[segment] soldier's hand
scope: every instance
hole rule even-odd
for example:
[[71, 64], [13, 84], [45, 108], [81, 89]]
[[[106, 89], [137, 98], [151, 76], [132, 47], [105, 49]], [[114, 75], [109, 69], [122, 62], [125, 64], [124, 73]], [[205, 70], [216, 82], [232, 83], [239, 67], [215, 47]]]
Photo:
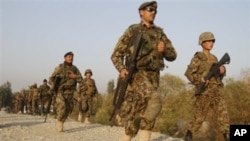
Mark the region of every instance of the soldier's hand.
[[201, 82], [206, 84], [204, 85], [207, 86], [209, 82], [209, 80], [204, 81], [206, 80], [203, 78], [202, 77]]
[[219, 68], [220, 74], [225, 74], [226, 71], [225, 66], [220, 66]]
[[160, 41], [157, 46], [158, 51], [162, 53], [165, 51], [165, 45], [163, 41]]
[[122, 79], [125, 78], [128, 73], [127, 69], [122, 69], [120, 72], [120, 76]]
[[71, 79], [75, 79], [76, 77], [76, 75], [71, 71], [68, 72], [68, 77]]

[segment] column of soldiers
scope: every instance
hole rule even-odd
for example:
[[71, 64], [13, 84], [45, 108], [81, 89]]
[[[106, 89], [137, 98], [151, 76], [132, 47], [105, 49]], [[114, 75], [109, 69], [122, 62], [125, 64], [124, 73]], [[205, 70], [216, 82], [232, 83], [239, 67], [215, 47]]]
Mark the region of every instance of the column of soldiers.
[[[149, 141], [151, 137], [151, 133], [162, 106], [160, 97], [156, 89], [159, 87], [160, 73], [164, 68], [164, 60], [173, 61], [176, 59], [177, 55], [171, 41], [164, 32], [163, 29], [154, 24], [154, 20], [157, 13], [157, 1], [152, 1], [141, 4], [138, 9], [141, 20], [140, 23], [134, 24], [130, 26], [119, 39], [111, 56], [112, 62], [119, 73], [119, 79], [123, 80], [129, 73], [127, 66], [133, 54], [135, 38], [140, 33], [142, 34], [140, 44], [141, 48], [139, 51], [136, 62], [136, 70], [129, 84], [120, 110], [118, 114], [124, 121], [125, 131], [124, 136], [120, 138], [120, 141], [129, 141], [140, 132], [139, 139], [143, 141]], [[91, 70], [87, 69], [84, 74], [86, 78], [83, 78], [79, 69], [73, 64], [74, 52], [67, 52], [64, 56], [64, 62], [57, 66], [49, 79], [50, 88], [47, 84], [47, 80], [42, 81], [45, 83], [38, 88], [34, 85], [30, 86], [29, 94], [25, 97], [25, 92], [16, 95], [15, 100], [20, 101], [15, 107], [16, 111], [23, 113], [23, 106], [26, 102], [22, 99], [27, 99], [26, 111], [36, 114], [39, 112], [37, 103], [40, 99], [40, 113], [45, 114], [45, 107], [48, 107], [46, 100], [54, 93], [54, 105], [57, 116], [57, 127], [58, 132], [63, 132], [63, 127], [66, 120], [72, 111], [74, 104], [74, 100], [78, 101], [79, 109], [78, 121], [82, 121], [84, 116], [84, 123], [89, 124], [91, 118], [96, 112], [93, 108], [93, 103], [98, 92], [94, 81], [91, 77], [93, 74]], [[197, 87], [200, 84], [205, 82], [207, 88], [202, 94], [195, 97], [195, 113], [194, 117], [190, 122], [184, 138], [185, 141], [191, 141], [195, 132], [199, 129], [201, 125], [206, 119], [207, 111], [213, 110], [217, 117], [217, 122], [220, 130], [223, 135], [225, 141], [229, 141], [229, 120], [221, 89], [223, 85], [221, 79], [214, 77], [210, 80], [204, 80], [204, 78], [209, 72], [209, 70], [213, 64], [218, 62], [217, 58], [211, 53], [215, 40], [213, 33], [209, 32], [204, 32], [199, 37], [199, 44], [202, 48], [202, 51], [195, 53], [185, 73], [185, 75], [191, 83]], [[220, 78], [224, 76], [226, 71], [225, 67], [221, 66], [219, 69]], [[77, 88], [77, 83], [79, 87]]]
[[[73, 109], [73, 104], [76, 100], [79, 112], [78, 120], [81, 121], [83, 116], [85, 118], [84, 123], [86, 124], [90, 124], [96, 112], [97, 97], [98, 91], [95, 82], [95, 80], [91, 78], [93, 74], [91, 69], [86, 69], [85, 74], [86, 77], [83, 79], [79, 70], [75, 67], [71, 68], [67, 66], [67, 58], [73, 58], [73, 52], [67, 52], [64, 56], [65, 60], [63, 64], [61, 64], [56, 68], [54, 72], [50, 78], [50, 82], [51, 86], [47, 84], [47, 79], [44, 79], [42, 84], [38, 88], [36, 83], [30, 85], [28, 90], [23, 90], [19, 92], [14, 93], [12, 100], [12, 108], [14, 113], [36, 115], [40, 115], [44, 116], [46, 114], [50, 98], [52, 98], [52, 102], [50, 106], [49, 112], [53, 111], [51, 114], [56, 116], [57, 113], [59, 113], [58, 120], [58, 131], [63, 131], [63, 124]], [[59, 89], [58, 93], [53, 94], [52, 90], [54, 87], [53, 76], [60, 75], [63, 79], [60, 80]], [[79, 84], [79, 88], [77, 90], [75, 83], [71, 81], [74, 78], [69, 78], [70, 73], [75, 74], [73, 73], [78, 73]]]
[[13, 112], [15, 113], [24, 114], [39, 115], [43, 115], [44, 113], [44, 109], [46, 105], [47, 99], [49, 92], [50, 87], [46, 84], [45, 83], [48, 80], [44, 79], [44, 84], [42, 85], [38, 88], [36, 83], [30, 85], [28, 90], [23, 89], [21, 92], [18, 92], [13, 95], [12, 102], [14, 107], [13, 108]]

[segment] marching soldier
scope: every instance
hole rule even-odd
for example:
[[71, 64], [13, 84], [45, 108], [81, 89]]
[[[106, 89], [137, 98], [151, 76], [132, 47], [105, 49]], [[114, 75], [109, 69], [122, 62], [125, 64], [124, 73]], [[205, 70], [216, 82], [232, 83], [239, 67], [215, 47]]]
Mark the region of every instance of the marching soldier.
[[47, 84], [47, 80], [45, 78], [43, 81], [43, 84], [39, 86], [40, 99], [41, 107], [41, 115], [44, 115], [45, 113], [45, 106], [48, 107], [48, 105], [47, 105], [50, 97], [49, 90], [50, 90], [50, 86]]
[[90, 122], [91, 116], [95, 114], [94, 107], [95, 102], [94, 99], [98, 93], [97, 88], [95, 84], [95, 80], [91, 78], [93, 74], [91, 70], [89, 69], [88, 68], [85, 72], [85, 77], [80, 85], [80, 89], [79, 104], [79, 113], [78, 120], [81, 121], [82, 121], [82, 115], [85, 114], [85, 118], [84, 123], [86, 124], [90, 124]]
[[60, 64], [56, 67], [54, 71], [50, 77], [49, 82], [51, 85], [53, 90], [56, 87], [54, 83], [56, 77], [59, 77], [60, 79], [57, 93], [56, 94], [56, 99], [55, 104], [57, 116], [57, 128], [58, 132], [63, 132], [63, 125], [66, 120], [71, 112], [72, 112], [74, 104], [74, 94], [76, 90], [77, 83], [81, 83], [83, 79], [81, 74], [78, 68], [74, 65], [73, 64], [73, 59], [74, 55], [73, 52], [67, 52], [64, 56], [64, 63]]
[[[223, 135], [225, 141], [229, 141], [229, 120], [227, 111], [222, 91], [223, 84], [220, 78], [225, 76], [226, 70], [224, 65], [219, 68], [219, 77], [213, 77], [209, 80], [205, 82], [207, 88], [201, 94], [196, 96], [194, 107], [195, 111], [194, 118], [190, 121], [187, 132], [184, 138], [185, 141], [191, 141], [193, 137], [193, 133], [195, 133], [201, 126], [203, 122], [207, 120], [208, 112], [212, 111], [214, 116], [216, 116], [216, 120], [218, 127], [220, 131]], [[196, 52], [190, 63], [187, 68], [185, 75], [190, 82], [197, 88], [204, 80], [204, 79], [208, 74], [212, 65], [218, 62], [217, 58], [210, 52], [212, 49], [215, 42], [215, 38], [212, 32], [203, 32], [199, 37], [199, 44], [202, 48], [202, 52]]]
[[32, 115], [37, 115], [39, 112], [39, 101], [40, 97], [38, 88], [36, 83], [34, 83], [34, 84], [30, 86], [29, 94], [31, 101], [31, 105], [32, 107], [31, 106]]
[[166, 35], [162, 29], [154, 24], [154, 20], [157, 13], [157, 1], [152, 1], [150, 2], [146, 2], [140, 5], [138, 9], [141, 19], [140, 23], [131, 25], [120, 38], [112, 54], [111, 59], [114, 65], [120, 74], [120, 78], [124, 79], [128, 73], [128, 68], [125, 67], [131, 57], [134, 49], [134, 39], [138, 33], [142, 33], [142, 38], [140, 44], [140, 49], [137, 58], [137, 64], [135, 73], [127, 89], [124, 101], [120, 110], [119, 116], [125, 121], [125, 136], [121, 138], [121, 141], [129, 141], [136, 136], [139, 130], [141, 129], [140, 140], [149, 141], [151, 137], [151, 132], [154, 126], [155, 121], [161, 110], [161, 105], [162, 107], [160, 96], [157, 92], [157, 88], [159, 87], [160, 71], [164, 69], [164, 59], [170, 61], [174, 61], [177, 55], [175, 50], [171, 42]]

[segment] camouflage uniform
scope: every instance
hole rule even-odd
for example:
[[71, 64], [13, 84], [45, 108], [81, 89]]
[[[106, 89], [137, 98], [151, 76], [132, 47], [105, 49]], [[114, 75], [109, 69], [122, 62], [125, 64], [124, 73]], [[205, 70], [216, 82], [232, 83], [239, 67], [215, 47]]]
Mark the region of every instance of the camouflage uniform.
[[[214, 112], [214, 116], [216, 116], [216, 123], [219, 127], [220, 132], [224, 134], [229, 134], [229, 120], [227, 111], [225, 103], [223, 96], [224, 96], [221, 90], [223, 86], [221, 79], [224, 76], [219, 76], [217, 77], [213, 77], [210, 79], [206, 88], [202, 93], [202, 94], [195, 97], [194, 107], [195, 111], [194, 117], [190, 122], [188, 128], [188, 130], [192, 133], [196, 132], [201, 126], [203, 122], [207, 120], [208, 114], [210, 111]], [[205, 78], [209, 72], [210, 69], [213, 64], [218, 62], [217, 58], [212, 54], [210, 52], [207, 56], [204, 52], [197, 52], [192, 59], [186, 70], [185, 75], [192, 84], [196, 87], [197, 89], [199, 84], [201, 84], [203, 78]], [[209, 40], [216, 40], [213, 38]], [[198, 43], [201, 44], [201, 42]]]
[[12, 99], [11, 103], [12, 107], [12, 111], [15, 113], [17, 113], [19, 109], [18, 96], [20, 94], [16, 93], [12, 95], [12, 97], [11, 101]]
[[25, 99], [25, 91], [23, 90], [19, 93], [17, 93], [18, 105], [18, 113], [22, 114], [23, 113], [24, 113]]
[[[125, 122], [125, 131], [127, 135], [134, 137], [137, 133], [139, 129], [146, 130], [152, 130], [154, 126], [155, 120], [159, 113], [161, 109], [161, 102], [160, 97], [157, 92], [159, 84], [160, 71], [164, 69], [164, 59], [171, 61], [175, 60], [177, 55], [175, 50], [173, 47], [171, 41], [167, 37], [161, 28], [153, 24], [149, 29], [142, 23], [131, 25], [120, 38], [117, 44], [111, 57], [111, 59], [114, 65], [119, 72], [126, 67], [126, 63], [133, 52], [133, 39], [136, 35], [137, 32], [141, 32], [142, 34], [141, 46], [137, 60], [136, 72], [128, 88], [126, 93], [125, 100], [122, 105], [119, 116], [123, 118]], [[163, 53], [158, 52], [157, 46], [160, 41], [164, 42], [165, 46], [165, 52]], [[126, 60], [124, 65], [124, 60]]]
[[39, 113], [39, 101], [40, 97], [38, 87], [37, 89], [37, 85], [36, 83], [31, 86], [30, 87], [29, 94], [31, 101], [31, 106], [32, 104], [31, 110], [33, 115], [35, 115]]
[[[95, 82], [95, 80], [91, 78], [86, 78], [88, 77], [84, 78], [82, 82], [79, 87], [80, 95], [81, 100], [79, 110], [80, 114], [86, 114], [84, 115], [88, 118], [90, 118], [90, 116], [95, 114], [94, 105], [93, 99], [98, 93], [97, 88]], [[87, 73], [90, 73], [91, 77], [92, 75], [92, 71], [89, 69], [88, 68], [85, 72], [85, 77]]]
[[[49, 89], [50, 91], [50, 87], [51, 86], [47, 85], [47, 81], [48, 80], [44, 79], [43, 84], [39, 86], [40, 99], [41, 103], [41, 114], [45, 114], [45, 110], [44, 107], [45, 109], [45, 104], [49, 104], [48, 103], [48, 102], [50, 98]], [[47, 108], [48, 105], [47, 105], [46, 105]]]
[[[49, 80], [49, 85], [50, 83], [53, 87], [54, 80], [57, 75], [59, 75], [61, 79], [59, 84], [59, 88], [57, 93], [56, 98], [55, 104], [57, 116], [57, 120], [63, 123], [64, 123], [67, 118], [72, 111], [73, 109], [74, 104], [73, 102], [74, 94], [76, 90], [77, 83], [80, 83], [82, 80], [83, 79], [81, 74], [77, 67], [75, 65], [64, 62], [65, 63], [63, 63], [56, 67]], [[69, 77], [69, 73], [72, 72], [76, 75], [76, 78], [74, 79], [70, 79]], [[69, 52], [65, 54], [65, 56], [69, 54], [74, 54], [71, 52]]]

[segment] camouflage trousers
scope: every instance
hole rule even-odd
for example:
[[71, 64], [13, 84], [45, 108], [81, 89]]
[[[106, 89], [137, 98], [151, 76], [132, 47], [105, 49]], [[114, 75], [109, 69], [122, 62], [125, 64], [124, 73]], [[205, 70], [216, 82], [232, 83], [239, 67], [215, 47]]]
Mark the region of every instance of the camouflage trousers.
[[18, 113], [20, 110], [23, 114], [24, 110], [24, 106], [25, 102], [24, 99], [19, 99], [18, 102]]
[[32, 114], [38, 114], [39, 112], [39, 98], [40, 97], [36, 96], [32, 98]]
[[190, 121], [188, 129], [192, 132], [194, 133], [194, 132], [198, 131], [204, 121], [208, 121], [211, 125], [216, 126], [218, 127], [213, 129], [219, 129], [219, 132], [229, 134], [229, 119], [227, 110], [223, 96], [221, 89], [221, 86], [220, 86], [213, 84], [208, 86], [206, 90], [202, 93], [202, 95], [196, 97], [194, 104], [195, 113], [193, 119]]
[[149, 71], [139, 71], [139, 72], [135, 74], [132, 84], [128, 88], [126, 93], [125, 100], [122, 105], [119, 115], [122, 119], [124, 121], [125, 129], [125, 133], [133, 137], [138, 133], [139, 129], [144, 130], [152, 130], [154, 126], [156, 117], [157, 117], [161, 110], [161, 106], [162, 106], [161, 102], [160, 97], [157, 92], [157, 88], [159, 83], [159, 72]]
[[41, 107], [40, 112], [41, 110], [41, 114], [45, 114], [46, 112], [46, 108], [47, 108], [49, 103], [50, 97], [49, 95], [45, 95], [41, 96], [40, 102], [41, 106], [40, 104]]
[[86, 117], [91, 117], [89, 116], [94, 115], [93, 104], [93, 97], [90, 95], [84, 94], [86, 95], [83, 95], [81, 96], [82, 100], [79, 104], [79, 112], [86, 115]]
[[57, 116], [57, 120], [60, 121], [65, 122], [65, 121], [72, 112], [74, 106], [73, 91], [67, 90], [66, 91], [60, 92], [57, 93], [55, 104]]

